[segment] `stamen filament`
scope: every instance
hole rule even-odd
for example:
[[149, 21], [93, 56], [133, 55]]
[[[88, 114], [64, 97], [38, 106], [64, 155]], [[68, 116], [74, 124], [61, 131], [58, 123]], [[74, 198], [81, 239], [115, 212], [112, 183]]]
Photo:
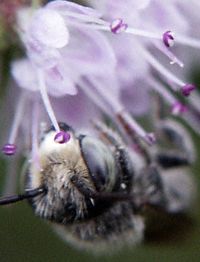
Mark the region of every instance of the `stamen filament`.
[[183, 113], [187, 110], [187, 107], [183, 104], [175, 97], [160, 83], [156, 80], [155, 79], [151, 79], [150, 78], [149, 83], [154, 90], [158, 92], [161, 97], [163, 97], [164, 101], [166, 101], [169, 105], [171, 108], [171, 113], [174, 115], [179, 115]]
[[177, 100], [163, 85], [156, 80], [154, 79], [149, 79], [149, 83], [153, 89], [159, 93], [164, 99], [165, 100], [171, 105], [173, 105]]
[[69, 17], [76, 18], [81, 21], [89, 23], [99, 24], [100, 25], [106, 25], [109, 23], [107, 22], [102, 19], [90, 16], [83, 14], [77, 13], [79, 14], [72, 12], [68, 11], [64, 10], [66, 11], [61, 12], [63, 11], [59, 12], [64, 16], [68, 18]]
[[198, 111], [200, 112], [200, 105], [199, 100], [200, 102], [200, 96], [196, 93], [194, 94], [192, 94], [189, 99], [189, 103]]
[[17, 179], [16, 170], [18, 170], [19, 157], [17, 153], [14, 159], [9, 159], [9, 164], [7, 166], [6, 174], [5, 179], [3, 192], [2, 192], [4, 196], [8, 195], [11, 195], [15, 193], [16, 193], [17, 185]]
[[147, 133], [135, 120], [126, 110], [124, 110], [118, 113], [119, 120], [120, 119], [125, 123], [123, 124], [127, 124], [132, 130], [133, 131], [137, 134], [149, 145], [151, 145], [155, 143], [156, 141], [156, 139], [153, 133]]
[[59, 132], [60, 130], [59, 126], [57, 121], [53, 110], [47, 93], [45, 82], [44, 78], [43, 73], [41, 70], [37, 70], [37, 72], [39, 83], [39, 88], [45, 108], [52, 123], [56, 131]]
[[100, 98], [101, 97], [97, 95], [93, 90], [87, 81], [85, 81], [82, 79], [80, 80], [79, 81], [79, 86], [82, 90], [94, 103], [96, 105], [102, 110], [102, 113], [105, 109], [105, 105]]
[[[186, 85], [182, 80], [177, 77], [167, 69], [156, 59], [155, 59], [151, 53], [144, 49], [141, 49], [143, 55], [150, 65], [153, 67], [159, 72], [168, 80], [172, 81], [173, 82], [179, 86], [182, 87]], [[177, 88], [171, 87], [176, 91], [177, 91]]]
[[38, 154], [38, 132], [39, 114], [39, 102], [37, 98], [36, 99], [33, 103], [32, 120], [32, 159], [39, 169], [40, 166]]
[[104, 89], [94, 77], [90, 77], [90, 81], [89, 81], [92, 85], [100, 94], [107, 103], [111, 106], [113, 111], [117, 114], [119, 112], [123, 111], [124, 109], [118, 98], [112, 93], [110, 92], [109, 88]]
[[131, 34], [138, 36], [144, 37], [147, 38], [162, 40], [162, 34], [152, 32], [139, 29], [128, 27], [125, 32]]
[[[145, 132], [142, 128], [125, 109], [121, 106], [119, 107], [122, 108], [118, 111], [115, 111], [115, 116], [118, 122], [121, 118], [123, 122], [129, 125], [129, 129], [131, 129], [132, 133], [135, 133], [141, 137], [144, 141], [150, 145], [155, 142], [155, 140], [152, 134], [149, 134]], [[102, 112], [108, 113], [108, 107], [105, 107], [105, 103], [103, 103], [102, 99], [104, 98], [105, 101], [108, 104], [109, 108], [113, 106], [110, 102], [110, 97], [112, 97], [112, 95], [108, 96], [107, 99], [104, 95], [102, 98], [102, 92], [97, 92], [100, 90], [96, 90], [94, 93], [94, 87], [92, 82], [92, 89], [90, 85], [91, 85], [89, 81], [84, 81], [83, 78], [81, 82], [79, 82], [80, 86], [80, 87], [93, 102], [100, 108], [101, 108]], [[123, 124], [123, 128], [124, 130], [124, 126]], [[111, 115], [112, 113], [109, 112]]]
[[[133, 34], [131, 35], [139, 36], [147, 38], [155, 39], [163, 41], [162, 40], [162, 34], [151, 32], [139, 29], [138, 29], [127, 27], [124, 33]], [[99, 24], [85, 24], [85, 25], [97, 30], [107, 31], [111, 32], [110, 25], [110, 23], [106, 22]]]
[[20, 97], [15, 112], [14, 120], [11, 128], [11, 132], [8, 139], [8, 143], [10, 144], [14, 144], [16, 139], [20, 123], [22, 120], [24, 113], [23, 115], [26, 100], [26, 96], [25, 92], [23, 92]]
[[172, 64], [176, 64], [178, 65], [182, 68], [184, 67], [184, 63], [173, 54], [170, 49], [165, 47], [165, 46], [162, 45], [162, 46], [159, 44], [155, 44], [156, 47], [165, 55], [171, 60], [170, 63], [170, 64], [174, 65]]
[[97, 90], [103, 99], [111, 106], [113, 111], [114, 111], [115, 116], [119, 116], [124, 119], [127, 124], [128, 122], [128, 124], [132, 130], [134, 132], [139, 135], [142, 139], [150, 145], [154, 143], [155, 141], [155, 137], [154, 139], [153, 134], [148, 134], [135, 120], [124, 108], [118, 99], [111, 93], [109, 89], [102, 89], [102, 88], [99, 84], [99, 82], [95, 79], [90, 78], [90, 81], [88, 81], [92, 84], [92, 88], [98, 89]]
[[197, 39], [190, 37], [180, 35], [176, 35], [176, 42], [182, 45], [188, 46], [199, 49], [200, 47], [200, 41]]
[[[95, 19], [88, 16], [79, 14], [80, 15], [75, 14], [72, 12], [66, 12], [72, 17], [74, 17], [79, 19], [83, 21], [89, 22], [93, 22], [95, 24], [86, 24], [84, 25], [89, 26], [93, 28], [93, 29], [107, 31], [111, 31], [110, 28], [110, 23], [101, 19]], [[141, 29], [134, 28], [129, 26], [124, 32], [125, 33], [131, 34], [137, 36], [148, 38], [155, 39], [159, 40], [163, 42], [163, 32], [153, 32]], [[198, 39], [191, 37], [180, 35], [176, 33], [176, 37], [175, 42], [180, 44], [183, 45], [192, 47], [200, 49], [200, 42]]]

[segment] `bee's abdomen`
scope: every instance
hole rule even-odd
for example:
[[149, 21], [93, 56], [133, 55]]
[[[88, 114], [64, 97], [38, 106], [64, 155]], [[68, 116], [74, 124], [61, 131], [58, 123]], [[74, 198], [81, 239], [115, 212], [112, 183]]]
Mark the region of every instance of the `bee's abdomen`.
[[143, 234], [143, 220], [138, 216], [133, 214], [131, 207], [129, 203], [118, 203], [108, 209], [100, 215], [92, 218], [88, 221], [80, 223], [75, 223], [69, 226], [56, 226], [56, 228], [65, 240], [73, 244], [77, 247], [86, 249], [90, 249], [95, 252], [96, 251], [102, 251], [106, 250], [106, 247], [113, 248], [127, 244], [133, 245], [133, 244], [141, 241]]

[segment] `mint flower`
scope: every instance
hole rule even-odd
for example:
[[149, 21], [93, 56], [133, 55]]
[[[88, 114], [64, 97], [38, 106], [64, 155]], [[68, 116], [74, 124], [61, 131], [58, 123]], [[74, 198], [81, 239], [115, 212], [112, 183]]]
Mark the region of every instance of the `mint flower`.
[[[91, 1], [95, 9], [66, 1], [58, 0], [36, 10], [25, 9], [20, 11], [18, 15], [18, 31], [26, 50], [26, 58], [13, 62], [12, 67], [12, 74], [18, 85], [27, 92], [22, 92], [24, 96], [31, 91], [33, 96], [28, 96], [31, 104], [37, 104], [38, 112], [42, 111], [40, 100], [42, 100], [47, 114], [57, 133], [56, 137], [60, 137], [60, 130], [56, 116], [63, 108], [55, 110], [50, 101], [49, 96], [59, 99], [66, 96], [66, 103], [70, 96], [75, 96], [81, 91], [88, 102], [95, 105], [95, 110], [105, 114], [120, 122], [124, 128], [128, 126], [132, 133], [149, 144], [155, 143], [155, 137], [152, 131], [148, 132], [133, 118], [132, 113], [136, 115], [143, 114], [150, 109], [150, 98], [152, 91], [158, 93], [171, 108], [170, 112], [187, 120], [187, 112], [195, 118], [200, 108], [192, 103], [192, 99], [188, 98], [188, 107], [178, 100], [182, 96], [188, 97], [197, 87], [193, 84], [186, 81], [173, 72], [177, 65], [181, 68], [185, 65], [174, 53], [178, 45], [196, 48], [200, 48], [200, 40], [188, 36], [189, 24], [184, 18], [184, 10], [179, 9], [180, 1], [170, 0], [170, 4], [164, 7], [160, 1], [116, 1]], [[10, 155], [15, 152], [15, 139], [22, 120], [17, 117], [16, 124], [13, 130], [6, 149]], [[35, 125], [42, 122], [43, 116], [35, 116]], [[92, 114], [86, 113], [81, 117], [88, 123], [88, 116]], [[161, 56], [169, 58], [170, 63], [162, 62]], [[58, 141], [64, 141], [64, 137]], [[187, 121], [192, 125], [191, 121]]]
[[[197, 101], [199, 96], [194, 90], [197, 89], [195, 85], [184, 80], [185, 76], [184, 63], [181, 58], [181, 55], [188, 63], [190, 59], [186, 60], [185, 53], [191, 50], [200, 48], [200, 42], [196, 37], [195, 30], [191, 30], [193, 23], [198, 24], [198, 12], [192, 13], [195, 6], [198, 11], [199, 4], [193, 0], [193, 3], [172, 0], [168, 1], [167, 5], [163, 4], [162, 1], [116, 1], [102, 1], [87, 1], [93, 6], [102, 12], [102, 15], [106, 21], [110, 21], [110, 28], [117, 37], [109, 36], [117, 58], [118, 78], [120, 82], [122, 100], [127, 104], [130, 111], [131, 109], [131, 102], [134, 98], [135, 93], [134, 90], [135, 86], [140, 86], [143, 91], [142, 96], [146, 98], [145, 105], [148, 105], [148, 94], [144, 95], [144, 91], [149, 94], [150, 90], [158, 93], [171, 108], [171, 113], [177, 115], [186, 120], [189, 125], [199, 133], [198, 117], [199, 113], [199, 107], [193, 101]], [[182, 95], [186, 97], [190, 96], [187, 100], [185, 105], [179, 100]], [[107, 31], [110, 29], [102, 24], [100, 29]], [[165, 55], [169, 60], [169, 64], [164, 59]], [[146, 81], [144, 86], [144, 74]], [[192, 18], [187, 20], [185, 17]], [[190, 51], [190, 57], [193, 57]], [[194, 36], [190, 33], [194, 32]]]

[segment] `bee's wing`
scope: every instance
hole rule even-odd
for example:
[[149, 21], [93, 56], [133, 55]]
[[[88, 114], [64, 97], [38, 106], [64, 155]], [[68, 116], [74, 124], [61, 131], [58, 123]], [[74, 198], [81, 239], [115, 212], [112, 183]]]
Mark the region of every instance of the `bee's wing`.
[[184, 213], [188, 211], [191, 207], [193, 202], [196, 195], [196, 189], [194, 181], [194, 180], [191, 173], [190, 175], [190, 169], [186, 167], [183, 167], [179, 168], [175, 168], [166, 170], [162, 170], [161, 175], [162, 180], [163, 182], [164, 192], [167, 203], [167, 211], [171, 213]]

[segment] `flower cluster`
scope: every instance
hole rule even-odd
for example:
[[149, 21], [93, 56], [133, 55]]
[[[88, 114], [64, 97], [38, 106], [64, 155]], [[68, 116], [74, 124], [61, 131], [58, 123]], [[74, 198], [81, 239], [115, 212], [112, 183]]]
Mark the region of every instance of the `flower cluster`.
[[[87, 127], [91, 119], [105, 115], [111, 117], [113, 121], [120, 122], [123, 128], [127, 129], [140, 139], [151, 145], [157, 140], [153, 133], [147, 131], [133, 118], [150, 112], [152, 99], [157, 93], [169, 107], [169, 113], [183, 118], [195, 130], [199, 133], [199, 125], [198, 121], [200, 112], [199, 96], [193, 83], [188, 82], [184, 79], [185, 73], [183, 69], [185, 62], [178, 58], [179, 54], [200, 48], [200, 40], [196, 39], [191, 33], [192, 22], [198, 22], [198, 11], [194, 15], [192, 5], [196, 11], [200, 6], [195, 0], [191, 3], [178, 0], [169, 0], [167, 4], [160, 0], [144, 0], [140, 1], [122, 0], [114, 1], [110, 0], [88, 1], [91, 7], [87, 7], [67, 1], [58, 0], [51, 2], [37, 10], [29, 8], [19, 9], [18, 16], [17, 30], [26, 51], [26, 58], [12, 62], [12, 74], [17, 84], [22, 89], [8, 142], [3, 148], [3, 152], [8, 155], [14, 155], [16, 148], [19, 128], [26, 128], [25, 134], [31, 142], [33, 155], [37, 154], [38, 135], [40, 126], [46, 119], [46, 112], [57, 133], [54, 141], [60, 143], [65, 143], [71, 138], [60, 130], [57, 119], [79, 127]], [[189, 63], [190, 57], [184, 56], [183, 60]], [[22, 124], [26, 116], [26, 127]]]

